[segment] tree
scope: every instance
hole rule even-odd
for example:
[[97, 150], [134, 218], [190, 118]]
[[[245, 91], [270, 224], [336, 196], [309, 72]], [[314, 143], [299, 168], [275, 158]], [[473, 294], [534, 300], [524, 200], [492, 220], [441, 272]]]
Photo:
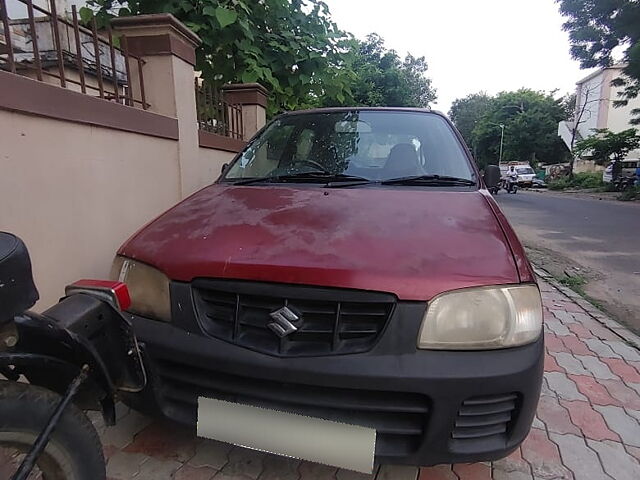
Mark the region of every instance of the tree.
[[477, 122], [491, 109], [491, 97], [484, 92], [471, 94], [466, 97], [454, 100], [448, 115], [462, 135], [468, 145], [474, 150], [474, 156], [476, 156], [472, 134]]
[[640, 147], [640, 136], [635, 128], [631, 128], [617, 133], [615, 133], [607, 129], [594, 129], [594, 135], [578, 142], [575, 147], [575, 153], [580, 156], [584, 155], [592, 157], [598, 165], [602, 165], [612, 160], [614, 161], [614, 166], [612, 174], [614, 181], [618, 176], [621, 169], [621, 161], [625, 159], [630, 152]]
[[489, 109], [478, 121], [472, 132], [472, 141], [477, 152], [479, 165], [498, 162], [501, 136], [501, 129], [500, 125], [504, 125], [503, 161], [515, 161], [530, 162], [535, 166], [540, 159], [548, 163], [560, 163], [566, 159], [567, 149], [557, 134], [558, 122], [565, 118], [565, 109], [559, 100], [554, 99], [551, 94], [524, 89], [513, 92], [502, 92], [491, 100]]
[[[623, 60], [626, 64], [623, 70], [624, 75], [614, 81], [615, 85], [625, 87], [621, 94], [621, 98], [614, 102], [615, 106], [627, 105], [629, 99], [636, 98], [640, 93], [640, 3], [636, 0], [556, 0], [560, 5], [560, 12], [568, 18], [563, 27], [569, 34], [571, 45], [571, 53], [574, 58], [580, 61], [583, 68], [602, 67], [611, 66], [614, 62], [613, 54], [617, 47], [624, 49]], [[631, 112], [636, 115], [631, 124], [640, 124], [640, 109], [635, 109]]]
[[105, 25], [110, 17], [164, 12], [173, 14], [201, 37], [203, 43], [196, 51], [196, 68], [208, 82], [217, 85], [232, 82], [260, 82], [270, 91], [270, 112], [314, 106], [321, 99], [327, 98], [338, 103], [348, 102], [351, 97], [350, 85], [353, 74], [345, 66], [348, 61], [351, 36], [340, 30], [331, 19], [327, 5], [320, 0], [197, 0], [88, 0], [89, 7], [81, 9], [82, 18], [86, 21], [95, 13], [101, 25]]
[[[573, 153], [575, 149], [575, 145], [580, 136], [579, 132], [580, 126], [591, 118], [591, 110], [589, 106], [600, 101], [599, 91], [603, 85], [600, 83], [596, 85], [582, 84], [578, 90], [578, 95], [574, 94], [572, 102], [574, 107], [573, 111], [567, 118], [571, 131], [571, 137], [569, 149], [572, 154], [570, 158], [568, 176], [572, 177], [576, 157]], [[570, 106], [571, 100], [568, 100], [568, 103], [565, 103], [565, 109]], [[576, 105], [577, 101], [580, 104]]]
[[352, 56], [346, 60], [348, 64], [347, 68], [352, 72], [351, 92], [353, 98], [340, 101], [328, 98], [320, 104], [326, 106], [353, 104], [363, 106], [382, 106], [427, 107], [436, 97], [436, 93], [431, 84], [431, 80], [425, 76], [428, 69], [427, 63], [424, 57], [415, 58], [410, 53], [402, 60], [396, 52], [385, 48], [384, 41], [379, 35], [371, 33], [364, 42], [353, 38], [351, 52]]

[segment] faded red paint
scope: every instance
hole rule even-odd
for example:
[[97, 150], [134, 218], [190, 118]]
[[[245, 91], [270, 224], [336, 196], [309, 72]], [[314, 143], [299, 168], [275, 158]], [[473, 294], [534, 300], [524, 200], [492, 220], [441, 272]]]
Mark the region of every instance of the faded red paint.
[[427, 300], [444, 291], [466, 287], [531, 281], [533, 277], [521, 246], [510, 227], [497, 214], [492, 200], [487, 201], [481, 191], [446, 191], [434, 188], [378, 187], [331, 189], [314, 186], [234, 186], [214, 184], [193, 195], [142, 229], [123, 246], [119, 253], [154, 265], [174, 280], [189, 281], [196, 277], [228, 278], [361, 289], [395, 293], [402, 300]]

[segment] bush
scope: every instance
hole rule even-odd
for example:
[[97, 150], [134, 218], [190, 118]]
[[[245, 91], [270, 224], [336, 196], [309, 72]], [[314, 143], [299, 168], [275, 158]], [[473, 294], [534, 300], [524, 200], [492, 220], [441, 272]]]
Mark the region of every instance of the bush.
[[563, 190], [570, 187], [568, 178], [561, 178], [548, 183], [548, 189], [553, 190]]
[[570, 180], [569, 177], [563, 177], [549, 183], [548, 188], [552, 190], [562, 190], [570, 188], [577, 189], [595, 188], [603, 186], [602, 175], [600, 172], [582, 172], [574, 175]]
[[629, 201], [640, 200], [640, 187], [638, 186], [633, 187], [633, 188], [626, 190], [620, 194], [617, 198], [618, 200], [623, 201]]
[[598, 172], [582, 172], [575, 175], [571, 182], [575, 187], [580, 188], [595, 188], [599, 187], [603, 185], [602, 177], [602, 173]]

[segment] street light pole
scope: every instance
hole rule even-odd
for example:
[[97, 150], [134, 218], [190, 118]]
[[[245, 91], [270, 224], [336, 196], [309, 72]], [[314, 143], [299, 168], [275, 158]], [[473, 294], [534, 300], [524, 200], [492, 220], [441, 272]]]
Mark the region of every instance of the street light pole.
[[501, 128], [501, 138], [500, 143], [499, 160], [499, 164], [503, 163], [502, 162], [503, 147], [504, 135], [504, 130], [505, 126], [506, 125], [502, 124], [497, 125]]

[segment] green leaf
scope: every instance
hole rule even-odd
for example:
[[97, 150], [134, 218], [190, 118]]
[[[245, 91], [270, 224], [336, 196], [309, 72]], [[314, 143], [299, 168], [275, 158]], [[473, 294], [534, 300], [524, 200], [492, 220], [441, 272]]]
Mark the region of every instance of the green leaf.
[[257, 81], [259, 74], [255, 71], [244, 71], [241, 77], [243, 83], [253, 83]]
[[221, 28], [225, 28], [227, 26], [232, 24], [236, 21], [238, 16], [235, 11], [224, 7], [219, 6], [215, 10], [215, 15], [217, 19], [220, 24]]
[[203, 9], [203, 14], [207, 16], [214, 17], [216, 16], [216, 10], [214, 7], [210, 6], [205, 6]]
[[82, 7], [79, 12], [81, 21], [83, 24], [87, 24], [91, 21], [94, 16], [93, 12], [90, 8], [86, 7]]

